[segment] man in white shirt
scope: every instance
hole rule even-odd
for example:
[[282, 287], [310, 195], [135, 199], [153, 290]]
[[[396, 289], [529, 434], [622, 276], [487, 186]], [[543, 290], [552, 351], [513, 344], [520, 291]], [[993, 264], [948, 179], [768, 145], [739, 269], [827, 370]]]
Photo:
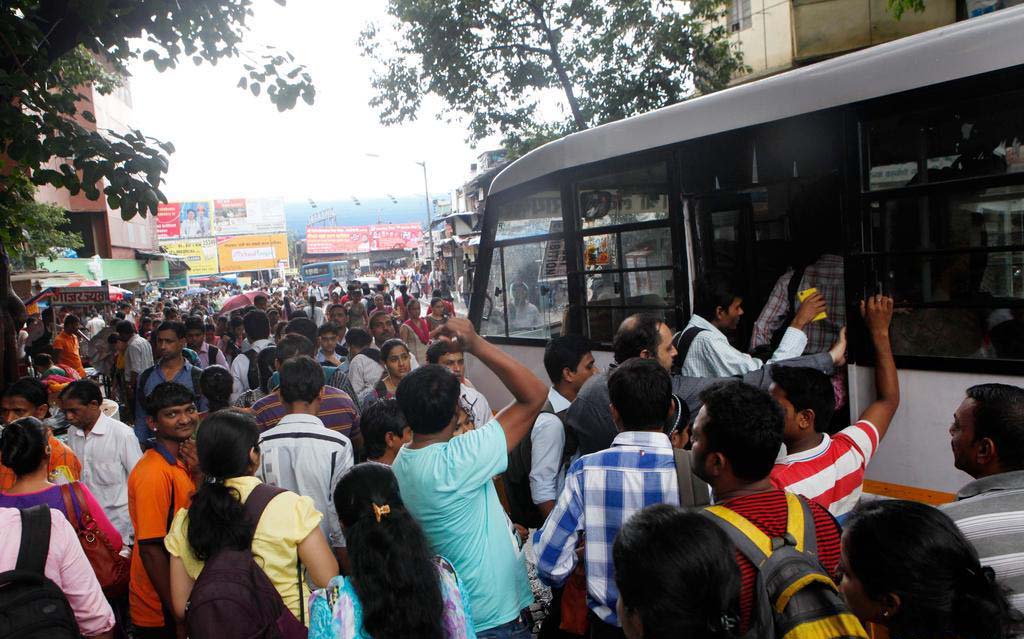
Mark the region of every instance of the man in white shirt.
[[258, 475], [263, 481], [313, 499], [317, 510], [324, 513], [320, 526], [342, 565], [345, 565], [345, 541], [333, 500], [334, 489], [342, 475], [355, 464], [352, 442], [343, 434], [327, 429], [317, 415], [320, 408], [320, 395], [324, 384], [322, 367], [309, 356], [298, 356], [283, 362], [280, 368], [281, 380], [279, 392], [287, 414], [271, 428], [262, 433], [260, 441], [261, 460]]
[[[696, 283], [694, 297], [694, 313], [686, 327], [675, 341], [682, 375], [692, 377], [724, 377], [742, 375], [761, 368], [766, 362], [742, 352], [732, 346], [725, 333], [735, 330], [743, 314], [742, 301], [732, 281], [723, 274], [711, 272], [701, 277]], [[801, 303], [790, 326], [768, 363], [800, 356], [807, 343], [807, 337], [802, 329], [827, 308], [824, 298], [816, 292]]]
[[[232, 391], [230, 398], [232, 402], [245, 392], [258, 385], [250, 383], [250, 378], [258, 381], [259, 373], [256, 355], [267, 346], [271, 345], [269, 320], [265, 312], [258, 310], [254, 310], [243, 316], [243, 324], [249, 347], [232, 361], [230, 369], [234, 379]], [[255, 367], [254, 375], [250, 375], [250, 367]]]
[[99, 334], [106, 326], [106, 322], [99, 311], [100, 310], [93, 308], [90, 314], [90, 317], [86, 323], [86, 332], [89, 338], [92, 338]]
[[[552, 385], [549, 390], [546, 404], [534, 422], [528, 438], [524, 438], [510, 453], [508, 469], [503, 476], [513, 521], [527, 528], [539, 528], [554, 507], [563, 486], [568, 457], [565, 453], [567, 434], [574, 437], [564, 423], [564, 415], [586, 381], [599, 371], [591, 351], [591, 344], [583, 336], [570, 334], [550, 339], [545, 349], [544, 365]], [[572, 452], [577, 446], [571, 445]]]
[[346, 336], [349, 353], [348, 360], [348, 375], [350, 384], [357, 397], [361, 397], [379, 381], [384, 371], [384, 367], [379, 361], [379, 351], [372, 348], [372, 338], [369, 332], [361, 328], [356, 328], [348, 331]]
[[434, 342], [427, 350], [427, 359], [429, 364], [438, 364], [450, 370], [460, 380], [460, 405], [470, 410], [470, 416], [475, 427], [481, 427], [494, 417], [486, 398], [465, 379], [465, 358], [463, 347], [459, 343], [442, 340]]
[[115, 330], [118, 336], [118, 340], [126, 343], [124, 380], [127, 391], [126, 403], [130, 406], [135, 406], [134, 394], [138, 378], [143, 372], [154, 365], [152, 346], [148, 341], [137, 334], [134, 324], [128, 320], [122, 320], [116, 323]]
[[139, 441], [132, 428], [103, 414], [100, 408], [103, 400], [99, 386], [90, 380], [79, 380], [67, 385], [60, 395], [65, 416], [71, 425], [66, 443], [79, 459], [82, 467], [81, 479], [93, 494], [114, 526], [120, 533], [125, 544], [133, 544], [133, 530], [128, 509], [127, 479], [131, 471], [142, 456]]

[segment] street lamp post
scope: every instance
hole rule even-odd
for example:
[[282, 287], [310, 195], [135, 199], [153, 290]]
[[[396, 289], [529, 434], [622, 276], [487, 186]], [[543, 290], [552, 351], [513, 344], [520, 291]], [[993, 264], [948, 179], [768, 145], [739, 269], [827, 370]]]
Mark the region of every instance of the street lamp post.
[[427, 225], [428, 241], [432, 272], [434, 268], [433, 261], [435, 257], [432, 228], [432, 220], [430, 202], [429, 190], [427, 182], [427, 174], [426, 161], [415, 162], [422, 167], [423, 171]]
[[[422, 168], [423, 172], [425, 195], [426, 215], [428, 242], [430, 261], [433, 270], [433, 260], [435, 259], [433, 238], [432, 231], [432, 221], [429, 190], [427, 179], [427, 168], [425, 161], [413, 161]], [[374, 153], [365, 153], [366, 157], [382, 158], [381, 155]]]

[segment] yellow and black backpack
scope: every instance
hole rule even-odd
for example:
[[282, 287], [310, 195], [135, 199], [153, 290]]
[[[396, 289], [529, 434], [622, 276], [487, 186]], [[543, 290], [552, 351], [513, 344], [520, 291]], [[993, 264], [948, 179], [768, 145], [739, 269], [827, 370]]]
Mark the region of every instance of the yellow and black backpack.
[[724, 530], [738, 550], [754, 564], [758, 571], [753, 618], [745, 639], [865, 639], [867, 635], [857, 618], [849, 611], [834, 582], [826, 573], [818, 557], [814, 519], [809, 506], [803, 498], [791, 493], [786, 493], [788, 513], [786, 535], [772, 539], [743, 516], [724, 506], [711, 506], [701, 511]]

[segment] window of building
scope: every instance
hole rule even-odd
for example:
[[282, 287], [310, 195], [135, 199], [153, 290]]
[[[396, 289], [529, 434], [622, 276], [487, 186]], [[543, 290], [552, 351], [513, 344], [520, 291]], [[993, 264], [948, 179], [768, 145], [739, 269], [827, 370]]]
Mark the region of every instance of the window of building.
[[751, 7], [751, 0], [730, 0], [728, 7], [728, 20], [730, 31], [735, 32], [749, 28], [751, 25], [751, 18], [752, 14]]

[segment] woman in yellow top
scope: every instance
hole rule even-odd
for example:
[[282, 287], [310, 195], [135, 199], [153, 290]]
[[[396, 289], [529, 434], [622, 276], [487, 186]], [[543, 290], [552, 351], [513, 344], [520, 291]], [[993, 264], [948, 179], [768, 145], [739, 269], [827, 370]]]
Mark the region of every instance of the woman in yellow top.
[[[260, 462], [258, 426], [251, 415], [227, 409], [214, 413], [205, 419], [197, 435], [198, 462], [206, 478], [194, 494], [189, 509], [178, 510], [164, 544], [171, 556], [170, 573], [172, 602], [176, 616], [183, 618], [194, 583], [204, 566], [204, 561], [219, 551], [245, 549], [252, 534], [251, 551], [257, 563], [280, 594], [284, 603], [298, 619], [307, 619], [304, 609], [311, 587], [324, 586], [338, 573], [338, 564], [319, 526], [323, 515], [314, 508], [313, 499], [286, 491], [270, 501], [254, 532], [244, 523], [243, 504], [260, 480], [253, 476]], [[300, 558], [308, 576], [302, 579], [300, 596], [297, 562]]]

